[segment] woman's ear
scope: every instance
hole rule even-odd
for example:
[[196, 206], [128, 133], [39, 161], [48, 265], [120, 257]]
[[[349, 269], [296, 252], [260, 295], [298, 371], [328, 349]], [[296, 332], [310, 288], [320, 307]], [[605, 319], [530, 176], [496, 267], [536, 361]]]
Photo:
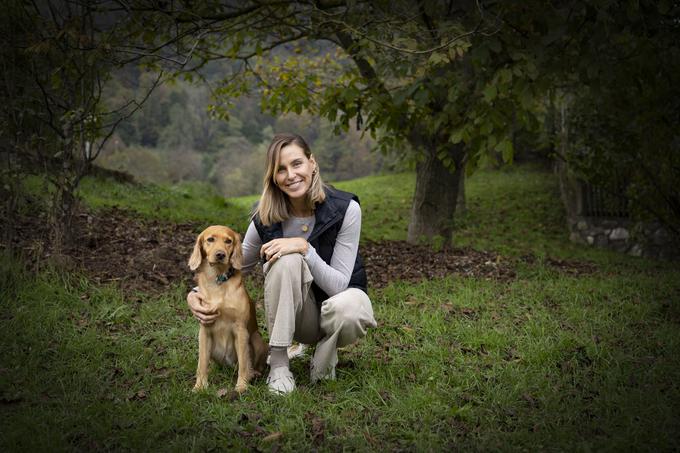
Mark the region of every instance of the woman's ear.
[[235, 234], [235, 240], [233, 244], [233, 248], [230, 260], [230, 263], [233, 269], [240, 270], [242, 267], [242, 263], [243, 259], [241, 238], [239, 234]]
[[203, 234], [201, 233], [197, 238], [197, 239], [188, 263], [190, 270], [195, 271], [199, 267], [201, 263], [203, 258], [202, 247], [202, 238]]

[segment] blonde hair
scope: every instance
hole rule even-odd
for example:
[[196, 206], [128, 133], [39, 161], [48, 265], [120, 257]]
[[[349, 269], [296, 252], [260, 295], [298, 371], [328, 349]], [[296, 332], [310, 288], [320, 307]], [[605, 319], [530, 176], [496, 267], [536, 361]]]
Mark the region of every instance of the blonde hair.
[[[267, 226], [284, 221], [291, 217], [291, 208], [290, 198], [276, 185], [275, 176], [279, 165], [281, 149], [292, 144], [299, 146], [309, 160], [312, 156], [310, 148], [301, 136], [291, 133], [281, 133], [275, 135], [267, 150], [267, 165], [263, 180], [263, 193], [253, 216], [258, 215], [262, 224]], [[325, 199], [324, 184], [320, 176], [318, 166], [312, 174], [312, 180], [306, 195], [306, 204], [309, 209], [313, 209], [316, 203], [322, 203]]]

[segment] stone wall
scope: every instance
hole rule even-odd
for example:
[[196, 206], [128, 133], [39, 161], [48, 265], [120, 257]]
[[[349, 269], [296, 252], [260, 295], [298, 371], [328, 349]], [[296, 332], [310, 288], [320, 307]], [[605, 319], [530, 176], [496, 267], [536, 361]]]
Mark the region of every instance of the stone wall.
[[559, 179], [561, 195], [566, 211], [571, 241], [601, 248], [606, 248], [636, 256], [665, 259], [680, 259], [680, 251], [667, 230], [659, 222], [645, 222], [635, 221], [628, 218], [604, 217], [594, 217], [585, 215], [583, 191], [585, 186], [572, 174], [564, 163], [558, 162], [556, 166], [556, 173]]
[[678, 258], [678, 251], [672, 247], [671, 237], [665, 228], [656, 222], [644, 223], [631, 221], [627, 219], [609, 219], [580, 217], [569, 222], [570, 236], [571, 241], [598, 247], [606, 248], [636, 256], [666, 259]]

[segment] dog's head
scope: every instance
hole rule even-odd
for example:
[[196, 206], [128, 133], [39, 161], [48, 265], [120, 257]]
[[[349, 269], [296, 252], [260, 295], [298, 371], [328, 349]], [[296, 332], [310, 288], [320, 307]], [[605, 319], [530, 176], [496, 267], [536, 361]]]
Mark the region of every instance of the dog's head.
[[242, 256], [240, 235], [229, 228], [225, 226], [210, 226], [200, 233], [196, 240], [194, 248], [188, 263], [189, 267], [192, 271], [198, 269], [204, 258], [212, 266], [216, 265], [227, 269], [231, 267], [235, 269], [241, 269], [242, 265]]

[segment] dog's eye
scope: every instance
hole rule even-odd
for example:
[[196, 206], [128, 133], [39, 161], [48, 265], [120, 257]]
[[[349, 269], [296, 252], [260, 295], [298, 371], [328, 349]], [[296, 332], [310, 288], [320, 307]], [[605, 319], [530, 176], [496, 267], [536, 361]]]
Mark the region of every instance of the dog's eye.
[[214, 242], [215, 239], [213, 237], [209, 237], [208, 239], [207, 237], [207, 242]]
[[225, 243], [227, 244], [231, 244], [233, 242], [232, 239], [228, 238], [226, 240], [225, 238]]

